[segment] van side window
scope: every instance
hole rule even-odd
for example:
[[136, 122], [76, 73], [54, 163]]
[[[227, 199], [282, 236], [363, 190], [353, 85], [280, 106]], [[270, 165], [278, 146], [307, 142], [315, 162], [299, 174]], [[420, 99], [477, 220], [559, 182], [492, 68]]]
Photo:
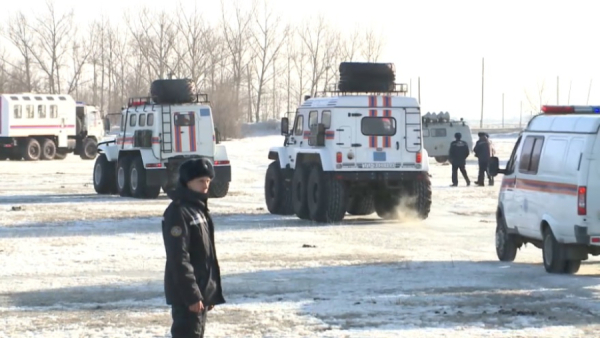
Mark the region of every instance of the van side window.
[[423, 135], [421, 136], [425, 137], [429, 137], [430, 136], [429, 129], [423, 129], [422, 131]]
[[146, 125], [146, 114], [140, 114], [139, 117], [138, 125], [141, 127], [145, 127]]
[[153, 113], [148, 113], [146, 124], [148, 126], [153, 126], [154, 118], [154, 117]]
[[516, 161], [516, 154], [519, 147], [521, 141], [521, 137], [519, 137], [516, 142], [506, 167], [506, 174], [510, 174], [514, 173]]
[[135, 127], [136, 126], [137, 118], [136, 114], [131, 114], [130, 117], [129, 125], [132, 127]]
[[434, 129], [430, 129], [431, 137], [446, 137], [447, 135], [446, 129], [442, 128], [432, 128]]
[[321, 117], [321, 123], [323, 124], [325, 129], [329, 129], [331, 126], [331, 111], [327, 110], [328, 111], [323, 111]]
[[313, 128], [311, 127], [318, 124], [318, 112], [316, 111], [311, 111], [309, 114], [309, 128]]
[[544, 138], [541, 136], [528, 136], [525, 140], [521, 155], [519, 170], [521, 173], [534, 175], [537, 174]]
[[294, 135], [297, 136], [302, 136], [303, 134], [303, 115], [299, 115], [299, 113], [296, 117], [296, 119], [294, 127]]

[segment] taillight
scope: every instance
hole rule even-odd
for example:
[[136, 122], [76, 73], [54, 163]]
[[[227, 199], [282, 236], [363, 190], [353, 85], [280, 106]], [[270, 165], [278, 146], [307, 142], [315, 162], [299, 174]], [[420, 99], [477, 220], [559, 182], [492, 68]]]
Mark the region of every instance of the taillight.
[[342, 154], [341, 152], [337, 152], [336, 155], [336, 162], [338, 163], [342, 163]]
[[578, 215], [586, 215], [587, 213], [586, 200], [586, 195], [587, 191], [586, 187], [580, 187], [578, 188], [578, 192], [577, 207]]
[[416, 163], [419, 163], [419, 165], [422, 161], [422, 156], [421, 152], [417, 152], [416, 155]]
[[222, 161], [214, 161], [214, 164], [215, 166], [220, 165], [230, 165], [230, 161], [226, 160]]

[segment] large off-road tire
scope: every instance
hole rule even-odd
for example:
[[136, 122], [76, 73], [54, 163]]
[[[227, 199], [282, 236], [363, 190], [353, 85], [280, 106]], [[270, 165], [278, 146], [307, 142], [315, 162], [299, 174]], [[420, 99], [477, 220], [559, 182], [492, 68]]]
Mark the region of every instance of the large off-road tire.
[[286, 186], [280, 167], [279, 161], [273, 161], [268, 167], [265, 175], [264, 196], [268, 211], [272, 214], [281, 215], [292, 215], [294, 212], [292, 201], [292, 192], [291, 186]]
[[93, 182], [95, 191], [99, 194], [110, 194], [115, 192], [116, 182], [115, 171], [115, 163], [108, 161], [105, 154], [100, 154], [102, 155], [98, 156], [95, 162], [93, 174]]
[[297, 217], [305, 220], [309, 220], [310, 218], [308, 207], [307, 196], [307, 186], [308, 176], [310, 172], [310, 166], [303, 164], [298, 164], [295, 169], [293, 174], [291, 192], [292, 190], [292, 202], [293, 210]]
[[139, 198], [144, 198], [146, 190], [146, 170], [144, 167], [142, 158], [140, 156], [136, 156], [136, 157], [132, 159], [128, 172], [129, 180], [129, 188], [132, 197]]
[[311, 168], [308, 180], [307, 193], [307, 199], [310, 219], [317, 222], [335, 223], [343, 220], [346, 212], [346, 208], [348, 204], [348, 197], [347, 188], [342, 181], [336, 180], [327, 173], [322, 170], [321, 165], [315, 164]]
[[448, 157], [446, 156], [436, 156], [435, 158], [436, 162], [441, 163], [442, 163], [442, 164], [447, 162], [448, 161]]
[[55, 158], [57, 151], [56, 145], [54, 141], [50, 139], [46, 138], [44, 138], [41, 146], [42, 148], [40, 158], [43, 160], [52, 160]]
[[130, 175], [129, 171], [131, 163], [130, 157], [124, 156], [118, 160], [116, 168], [116, 182], [117, 190], [119, 195], [125, 197], [131, 196], [130, 185]]
[[86, 160], [94, 159], [97, 155], [97, 143], [95, 139], [91, 138], [86, 138], [83, 143], [80, 155], [80, 158]]
[[209, 198], [222, 198], [226, 196], [228, 192], [229, 188], [230, 182], [225, 182], [217, 180], [213, 180], [215, 181], [211, 181], [209, 188], [208, 195]]
[[400, 214], [397, 209], [400, 202], [400, 198], [398, 193], [386, 192], [380, 192], [374, 196], [374, 205], [375, 211], [380, 218], [387, 220], [395, 220], [399, 218]]
[[41, 155], [41, 147], [39, 143], [36, 139], [32, 138], [28, 138], [23, 148], [22, 149], [22, 156], [25, 160], [30, 161], [36, 161], [40, 159]]
[[63, 160], [67, 157], [68, 153], [66, 150], [62, 150], [58, 149], [55, 154], [54, 159], [57, 160]]
[[420, 179], [409, 183], [409, 191], [411, 192], [411, 196], [414, 196], [414, 200], [410, 199], [409, 207], [416, 211], [420, 219], [427, 219], [431, 209], [432, 201], [432, 195], [431, 182], [426, 179]]
[[512, 262], [516, 257], [518, 246], [517, 237], [513, 234], [509, 234], [505, 219], [504, 219], [503, 215], [497, 216], [497, 225], [495, 235], [495, 244], [497, 256], [500, 261], [507, 262]]
[[196, 101], [196, 96], [195, 83], [188, 79], [162, 79], [153, 81], [151, 85], [151, 95], [154, 102], [158, 104], [173, 104], [190, 103]]
[[375, 208], [374, 195], [370, 192], [360, 192], [349, 199], [347, 211], [349, 214], [354, 215], [360, 216], [369, 215], [375, 212]]
[[395, 90], [395, 72], [393, 64], [379, 63], [366, 63], [344, 62], [339, 65], [340, 75], [338, 86], [338, 90], [345, 92], [388, 92]]
[[390, 63], [381, 63], [359, 62], [342, 62], [339, 66], [339, 71], [340, 77], [355, 77], [368, 76], [373, 78], [395, 80], [395, 68], [394, 64]]
[[76, 117], [76, 126], [75, 124], [76, 130], [76, 135], [81, 135], [83, 128], [83, 123], [81, 118], [80, 117]]

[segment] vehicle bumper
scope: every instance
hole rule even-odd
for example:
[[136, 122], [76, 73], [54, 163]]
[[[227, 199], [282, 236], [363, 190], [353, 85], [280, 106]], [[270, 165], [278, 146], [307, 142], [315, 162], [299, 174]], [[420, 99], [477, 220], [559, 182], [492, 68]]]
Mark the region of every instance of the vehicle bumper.
[[600, 234], [588, 234], [588, 227], [580, 226], [575, 224], [574, 229], [575, 238], [577, 244], [588, 245], [598, 247], [600, 247]]
[[341, 172], [333, 172], [334, 179], [352, 182], [378, 182], [401, 181], [424, 180], [429, 181], [429, 174], [424, 171], [345, 171]]

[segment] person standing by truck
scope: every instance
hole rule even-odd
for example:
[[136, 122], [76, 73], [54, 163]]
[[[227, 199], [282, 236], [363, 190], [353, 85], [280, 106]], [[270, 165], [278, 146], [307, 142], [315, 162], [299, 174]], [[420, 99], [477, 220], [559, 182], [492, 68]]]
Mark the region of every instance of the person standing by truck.
[[465, 167], [466, 159], [469, 155], [469, 148], [466, 142], [461, 140], [463, 134], [459, 133], [455, 133], [455, 141], [451, 142], [449, 153], [449, 160], [452, 166], [452, 185], [450, 186], [456, 187], [458, 184], [458, 170], [460, 170], [462, 175], [466, 182], [467, 186], [470, 186], [470, 181], [467, 174]]
[[200, 338], [204, 336], [207, 313], [216, 305], [226, 303], [222, 293], [220, 270], [216, 253], [214, 237], [214, 225], [207, 206], [207, 196], [210, 182], [216, 176], [211, 162], [205, 159], [186, 160], [180, 167], [178, 187], [167, 194], [173, 200], [164, 212], [162, 228], [166, 257], [164, 285], [167, 304], [171, 305], [173, 322], [171, 332], [173, 338]]
[[489, 180], [488, 183], [492, 187], [494, 183], [493, 179], [489, 173], [489, 161], [492, 155], [492, 148], [488, 138], [490, 136], [483, 132], [478, 133], [479, 138], [473, 150], [474, 153], [478, 160], [479, 169], [478, 178], [475, 184], [479, 186], [485, 186], [484, 181], [486, 174]]

